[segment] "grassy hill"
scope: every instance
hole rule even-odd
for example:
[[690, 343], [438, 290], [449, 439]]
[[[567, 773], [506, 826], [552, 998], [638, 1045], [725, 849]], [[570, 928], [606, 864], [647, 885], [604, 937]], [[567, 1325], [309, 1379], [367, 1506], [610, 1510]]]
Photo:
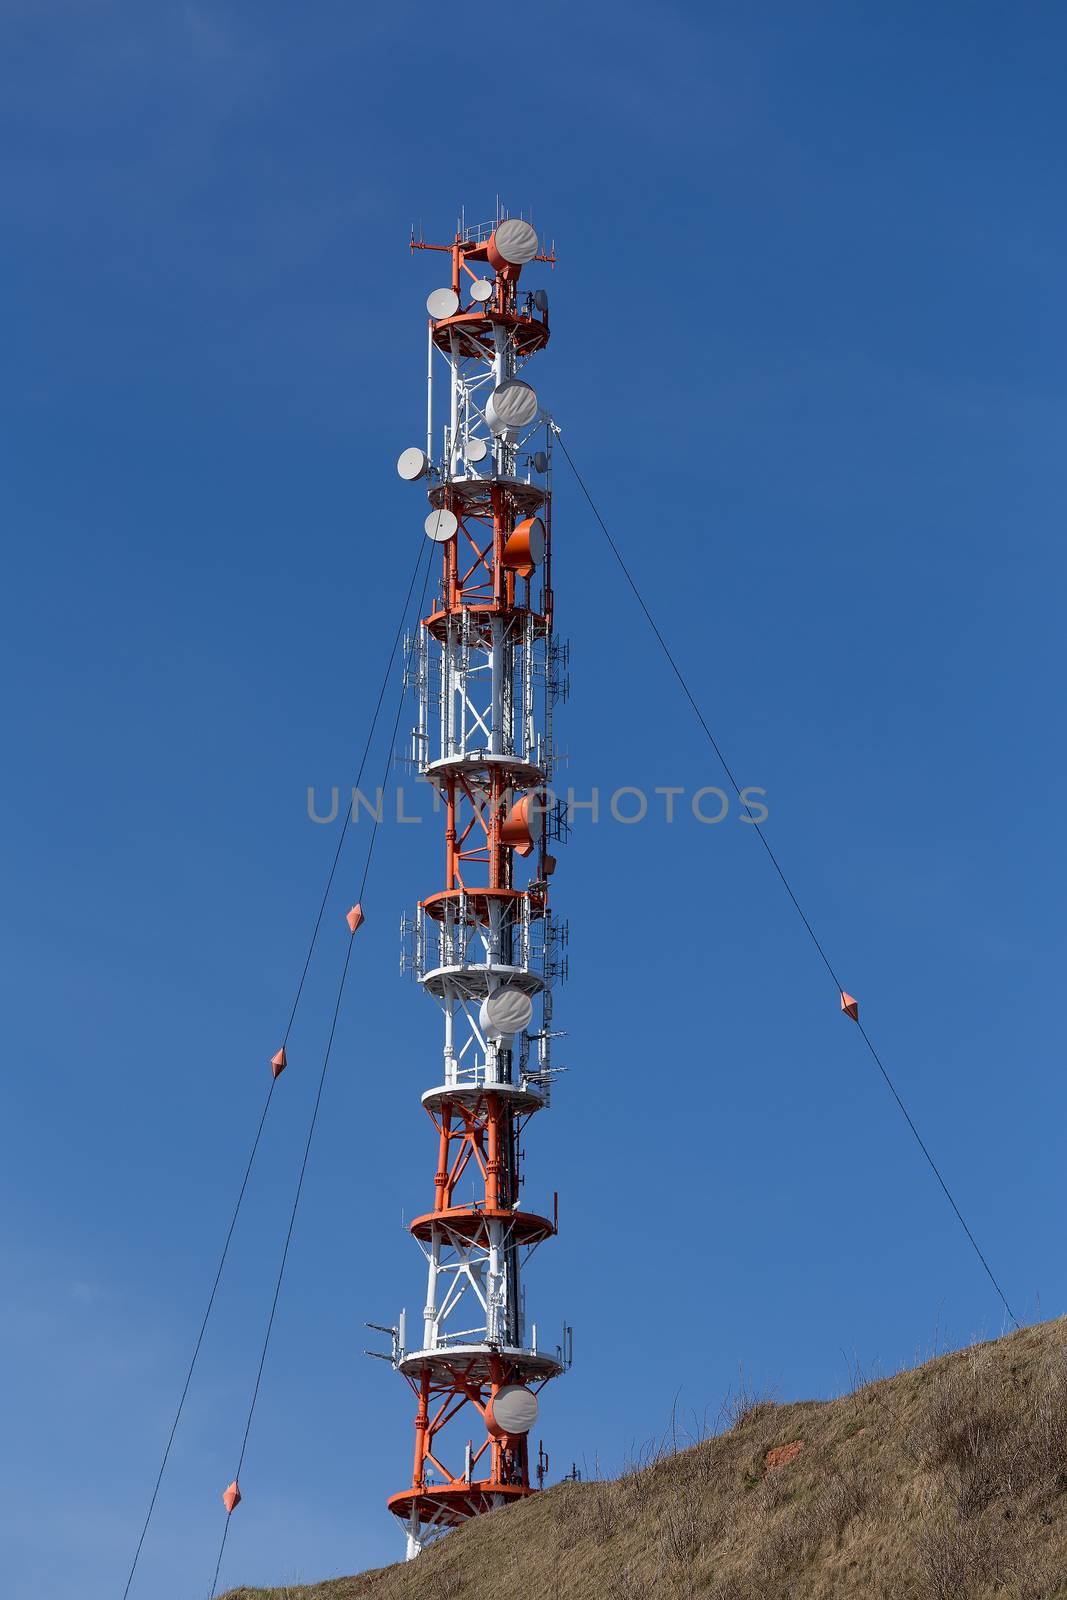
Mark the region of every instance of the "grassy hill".
[[516, 1600], [832, 1600], [1067, 1600], [1067, 1318], [945, 1356], [886, 1380], [862, 1383], [839, 1400], [779, 1405], [741, 1395], [722, 1431], [684, 1451], [655, 1450], [644, 1465], [616, 1480], [559, 1484], [524, 1503], [472, 1521], [411, 1563], [300, 1588], [232, 1591], [229, 1600], [478, 1600], [502, 1594]]

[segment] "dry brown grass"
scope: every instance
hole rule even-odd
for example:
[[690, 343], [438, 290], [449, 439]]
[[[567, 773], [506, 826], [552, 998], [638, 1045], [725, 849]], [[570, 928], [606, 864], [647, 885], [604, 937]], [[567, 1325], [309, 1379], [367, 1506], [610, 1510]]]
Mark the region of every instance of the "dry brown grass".
[[418, 1561], [305, 1588], [233, 1591], [228, 1600], [474, 1600], [504, 1592], [519, 1600], [842, 1600], [1067, 1600], [1067, 1318], [949, 1355], [887, 1380], [857, 1382], [851, 1393], [833, 1402], [777, 1405], [748, 1392], [743, 1384], [723, 1415], [724, 1430], [686, 1449], [675, 1449], [675, 1427], [618, 1480], [560, 1484], [518, 1506], [475, 1520], [427, 1551]]

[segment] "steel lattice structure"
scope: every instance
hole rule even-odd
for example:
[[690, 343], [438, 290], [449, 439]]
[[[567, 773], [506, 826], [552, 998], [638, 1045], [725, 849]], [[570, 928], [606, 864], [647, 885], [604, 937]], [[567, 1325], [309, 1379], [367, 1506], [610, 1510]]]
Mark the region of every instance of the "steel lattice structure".
[[[437, 1139], [432, 1205], [409, 1224], [429, 1270], [421, 1334], [410, 1349], [406, 1315], [392, 1329], [392, 1361], [417, 1396], [413, 1482], [387, 1502], [406, 1530], [408, 1555], [467, 1518], [533, 1492], [528, 1442], [540, 1389], [570, 1363], [570, 1331], [548, 1349], [526, 1318], [522, 1271], [531, 1253], [558, 1229], [555, 1198], [548, 1215], [522, 1202], [522, 1135], [551, 1097], [552, 985], [565, 974], [566, 929], [549, 910], [549, 882], [557, 863], [547, 848], [562, 824], [546, 798], [553, 768], [552, 711], [565, 686], [566, 653], [553, 634], [551, 463], [554, 424], [519, 371], [549, 342], [548, 294], [519, 289], [523, 266], [553, 261], [526, 220], [499, 216], [493, 225], [459, 229], [449, 246], [412, 239], [412, 249], [443, 251], [451, 258], [451, 282], [428, 298], [427, 448], [405, 450], [397, 466], [402, 477], [425, 483], [430, 507], [425, 532], [441, 549], [440, 586], [408, 654], [417, 709], [411, 756], [420, 775], [434, 786], [444, 824], [444, 883], [403, 922], [404, 964], [439, 1007], [443, 1023], [443, 1079], [421, 1095]], [[449, 409], [440, 455], [434, 456], [433, 384], [442, 357], [447, 368]]]

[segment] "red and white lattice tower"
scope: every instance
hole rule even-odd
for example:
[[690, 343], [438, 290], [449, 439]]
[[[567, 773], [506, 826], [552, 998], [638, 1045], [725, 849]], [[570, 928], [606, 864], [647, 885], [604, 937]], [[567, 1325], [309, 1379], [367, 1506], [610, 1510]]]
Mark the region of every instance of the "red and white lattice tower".
[[[493, 225], [459, 229], [449, 246], [412, 240], [413, 249], [443, 251], [451, 260], [450, 283], [428, 297], [427, 445], [406, 450], [397, 464], [401, 478], [424, 482], [429, 500], [426, 535], [440, 547], [440, 587], [411, 647], [409, 673], [419, 707], [412, 754], [419, 773], [434, 787], [444, 825], [443, 882], [405, 922], [405, 965], [439, 1007], [443, 1024], [443, 1071], [420, 1098], [436, 1130], [432, 1201], [409, 1225], [429, 1268], [425, 1307], [417, 1334], [403, 1314], [393, 1334], [392, 1361], [417, 1396], [413, 1482], [387, 1502], [406, 1530], [409, 1558], [431, 1538], [471, 1517], [532, 1493], [529, 1440], [541, 1388], [569, 1364], [570, 1331], [547, 1347], [527, 1317], [521, 1275], [531, 1251], [556, 1232], [556, 1205], [531, 1209], [523, 1200], [522, 1145], [526, 1126], [550, 1101], [553, 980], [563, 976], [566, 933], [549, 910], [549, 882], [556, 864], [547, 847], [561, 826], [547, 795], [552, 773], [552, 709], [564, 686], [566, 656], [553, 635], [551, 472], [554, 425], [521, 372], [549, 340], [547, 293], [519, 285], [524, 266], [555, 259], [541, 252], [533, 226], [519, 218], [499, 217]], [[433, 372], [443, 358], [448, 376], [448, 413], [439, 455], [434, 453]]]

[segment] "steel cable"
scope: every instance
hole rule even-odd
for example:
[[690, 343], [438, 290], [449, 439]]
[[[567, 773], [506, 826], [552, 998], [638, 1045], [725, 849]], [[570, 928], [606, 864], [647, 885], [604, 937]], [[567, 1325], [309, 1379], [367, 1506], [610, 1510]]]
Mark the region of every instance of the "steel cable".
[[[354, 932], [349, 938], [340, 977], [319, 1080], [279, 1267], [234, 1479], [239, 1484], [278, 1304], [319, 1112], [355, 940]], [[373, 813], [371, 831], [356, 903], [360, 903], [366, 888], [383, 808], [377, 808]], [[406, 695], [406, 681], [402, 686], [392, 730], [387, 748], [383, 784], [384, 789]], [[215, 1596], [232, 1513], [228, 1511], [223, 1529], [210, 1595]], [[430, 543], [419, 606], [421, 612], [428, 582], [434, 544]], [[405, 681], [410, 666], [415, 643], [414, 637], [405, 662]]]
[[[566, 446], [559, 431], [553, 429], [556, 439], [593, 514], [670, 667], [699, 722], [725, 774], [755, 827], [754, 831], [817, 951], [839, 994], [844, 994], [843, 987], [764, 832], [744, 798], [729, 764], [680, 668]], [[857, 1015], [855, 1021], [868, 1050], [905, 1120], [1013, 1325], [1018, 1328], [1020, 1324], [974, 1235], [919, 1131], [894, 1082]]]
[[[277, 1081], [272, 1077], [226, 1235], [215, 1276], [153, 1489], [123, 1594], [123, 1600], [128, 1598], [186, 1400], [220, 1282]], [[418, 552], [410, 577], [353, 787], [358, 790], [364, 772], [424, 552], [425, 536], [420, 528]], [[321, 928], [324, 912], [336, 874], [355, 803], [346, 808], [343, 822], [282, 1041], [283, 1049], [289, 1039]]]

